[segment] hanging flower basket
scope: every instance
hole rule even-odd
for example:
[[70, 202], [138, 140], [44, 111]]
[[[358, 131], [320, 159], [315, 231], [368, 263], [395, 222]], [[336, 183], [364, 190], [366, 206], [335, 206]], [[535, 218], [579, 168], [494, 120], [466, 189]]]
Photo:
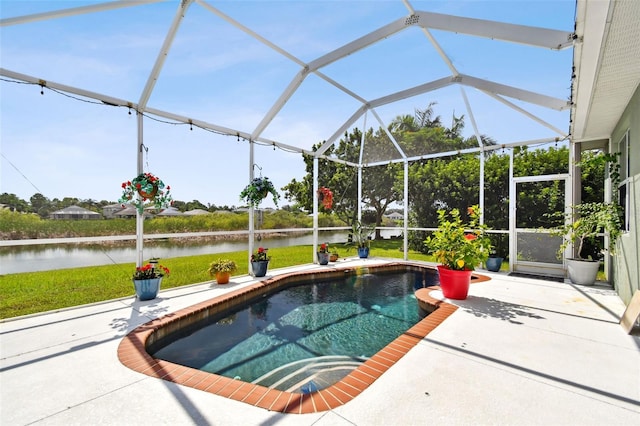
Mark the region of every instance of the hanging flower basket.
[[246, 203], [255, 207], [261, 203], [263, 199], [267, 197], [269, 193], [271, 194], [275, 205], [277, 207], [280, 196], [273, 184], [268, 177], [257, 177], [252, 180], [250, 184], [246, 186], [240, 194], [240, 199], [245, 201]]
[[318, 189], [317, 194], [318, 192], [318, 199], [323, 206], [326, 210], [330, 210], [332, 208], [333, 202], [333, 195], [332, 191], [328, 188], [327, 188], [323, 186]]
[[162, 180], [150, 173], [142, 173], [130, 181], [124, 182], [122, 184], [123, 193], [118, 202], [124, 205], [129, 204], [135, 206], [138, 211], [142, 213], [145, 207], [153, 206], [158, 210], [169, 207], [173, 201], [170, 192], [170, 187], [165, 185]]

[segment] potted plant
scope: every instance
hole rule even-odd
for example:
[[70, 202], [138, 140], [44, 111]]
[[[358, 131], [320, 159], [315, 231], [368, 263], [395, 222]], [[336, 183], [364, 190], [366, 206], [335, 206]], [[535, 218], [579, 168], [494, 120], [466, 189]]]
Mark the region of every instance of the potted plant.
[[330, 262], [336, 262], [339, 258], [339, 253], [335, 247], [332, 249], [331, 250], [330, 256], [329, 258]]
[[501, 256], [494, 250], [492, 250], [490, 254], [485, 263], [486, 269], [493, 272], [497, 272], [500, 271], [502, 263], [504, 259], [505, 258]]
[[132, 277], [136, 294], [139, 300], [150, 300], [156, 298], [159, 291], [161, 282], [163, 277], [170, 274], [169, 268], [159, 264], [157, 259], [151, 259], [147, 264], [137, 267]]
[[250, 260], [252, 268], [253, 275], [256, 277], [264, 277], [267, 271], [269, 260], [270, 262], [271, 257], [267, 255], [268, 250], [267, 248], [259, 247], [256, 253], [252, 253]]
[[[608, 253], [615, 254], [615, 245], [621, 233], [620, 206], [616, 203], [594, 202], [596, 203], [583, 203], [572, 206], [573, 223], [569, 220], [567, 224], [557, 229], [554, 234], [563, 236], [563, 241], [558, 252], [560, 258], [569, 244], [573, 244], [575, 253], [577, 257], [565, 259], [567, 264], [567, 272], [571, 281], [575, 284], [590, 285], [595, 283], [600, 263], [600, 259], [593, 259], [591, 255], [582, 257], [584, 243], [590, 241], [597, 246], [602, 246], [596, 237], [603, 233], [608, 233], [610, 241]], [[601, 247], [601, 251], [603, 254], [605, 249]]]
[[328, 243], [322, 243], [318, 249], [317, 254], [318, 261], [320, 265], [326, 265], [329, 263], [329, 259], [330, 257]]
[[240, 194], [240, 199], [245, 201], [248, 204], [252, 206], [257, 207], [268, 194], [271, 194], [275, 205], [277, 206], [280, 197], [273, 184], [268, 177], [257, 177], [252, 180], [249, 185], [246, 186]]
[[353, 243], [356, 247], [358, 251], [358, 256], [361, 258], [366, 258], [369, 256], [370, 248], [370, 240], [375, 230], [375, 225], [366, 225], [357, 219], [352, 225], [352, 233]]
[[236, 263], [233, 260], [227, 259], [218, 258], [210, 264], [208, 271], [211, 276], [215, 276], [216, 282], [219, 284], [227, 284], [229, 281], [230, 275], [236, 271], [237, 267]]
[[158, 210], [169, 207], [173, 201], [170, 192], [170, 186], [166, 186], [166, 191], [164, 182], [160, 179], [151, 173], [142, 173], [130, 181], [126, 181], [121, 184], [123, 191], [122, 195], [118, 201], [121, 205], [128, 204], [134, 205], [141, 215], [145, 207], [149, 206], [153, 206]]
[[467, 297], [472, 272], [478, 265], [487, 260], [491, 251], [491, 242], [486, 232], [487, 226], [479, 224], [480, 212], [476, 204], [466, 210], [470, 220], [468, 224], [463, 223], [459, 210], [454, 208], [448, 213], [444, 210], [438, 210], [438, 217], [439, 227], [425, 241], [430, 253], [434, 254], [436, 259], [440, 263], [438, 269], [442, 291], [445, 297], [453, 299], [463, 299]]
[[[557, 228], [553, 234], [563, 236], [563, 241], [558, 251], [558, 256], [562, 257], [567, 247], [573, 245], [575, 257], [566, 258], [567, 272], [572, 284], [591, 285], [595, 283], [600, 264], [600, 259], [594, 259], [590, 254], [584, 255], [585, 242], [589, 242], [601, 254], [606, 254], [603, 244], [597, 237], [604, 233], [609, 235], [609, 254], [615, 254], [615, 247], [618, 239], [622, 233], [622, 224], [621, 219], [622, 211], [617, 199], [617, 193], [615, 190], [613, 202], [588, 202], [575, 205], [571, 207], [572, 212], [564, 220], [564, 225]], [[620, 180], [618, 157], [620, 153], [600, 153], [579, 163], [579, 166], [603, 164], [609, 167], [608, 171], [613, 188], [617, 188]]]

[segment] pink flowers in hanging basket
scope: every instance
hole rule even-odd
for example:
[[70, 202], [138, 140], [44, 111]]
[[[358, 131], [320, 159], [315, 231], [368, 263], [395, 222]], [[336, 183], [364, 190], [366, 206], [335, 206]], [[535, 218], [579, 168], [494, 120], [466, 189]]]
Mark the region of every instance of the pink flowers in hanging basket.
[[333, 195], [332, 191], [328, 188], [327, 188], [323, 186], [318, 189], [318, 198], [321, 203], [326, 210], [330, 210], [332, 208], [333, 202]]

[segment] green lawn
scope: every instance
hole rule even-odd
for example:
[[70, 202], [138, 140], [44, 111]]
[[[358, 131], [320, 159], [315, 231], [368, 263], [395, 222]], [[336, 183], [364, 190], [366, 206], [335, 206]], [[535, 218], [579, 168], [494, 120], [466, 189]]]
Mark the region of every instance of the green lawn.
[[[99, 266], [14, 274], [0, 275], [0, 319], [42, 312], [129, 296], [134, 293], [131, 277], [135, 268], [135, 263]], [[211, 280], [207, 272], [210, 262], [219, 257], [232, 259], [238, 264], [238, 271], [233, 275], [246, 275], [248, 268], [246, 250], [229, 253], [180, 257], [168, 259], [161, 259], [161, 264], [169, 268], [172, 273], [163, 279], [162, 288], [167, 289]], [[311, 263], [311, 245], [268, 249], [271, 259], [270, 268], [276, 268]], [[402, 259], [402, 240], [372, 241], [371, 256], [376, 257]], [[356, 249], [337, 245], [341, 257], [357, 256]], [[408, 257], [412, 260], [434, 260], [429, 256], [411, 251]]]

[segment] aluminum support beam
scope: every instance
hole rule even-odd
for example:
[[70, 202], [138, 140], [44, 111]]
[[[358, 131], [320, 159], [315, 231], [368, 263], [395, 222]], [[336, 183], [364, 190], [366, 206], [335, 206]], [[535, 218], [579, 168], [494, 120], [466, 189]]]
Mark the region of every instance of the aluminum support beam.
[[332, 63], [342, 58], [352, 54], [367, 47], [400, 31], [407, 28], [406, 18], [400, 18], [351, 42], [344, 45], [337, 49], [310, 62], [309, 67], [310, 71], [315, 71]]
[[366, 105], [362, 105], [353, 115], [342, 124], [326, 141], [313, 155], [319, 156], [323, 154], [344, 132], [364, 114], [366, 113], [367, 107]]
[[402, 148], [399, 145], [396, 140], [388, 129], [388, 127], [382, 120], [374, 109], [371, 109], [371, 112], [374, 116], [380, 125], [380, 126], [385, 132], [396, 149], [403, 159], [407, 158], [406, 154]]
[[312, 187], [313, 213], [313, 229], [312, 252], [312, 263], [317, 263], [317, 260], [315, 254], [317, 252], [318, 240], [318, 229], [319, 225], [318, 216], [318, 196], [317, 198], [318, 190], [319, 160], [316, 156], [313, 160], [313, 183]]
[[551, 124], [532, 114], [522, 108], [503, 98], [503, 97], [490, 92], [482, 91], [482, 92], [491, 97], [504, 104], [510, 108], [524, 115], [533, 121], [534, 121], [562, 136], [563, 138], [567, 136], [567, 132], [564, 132]]
[[570, 108], [571, 105], [569, 101], [540, 94], [530, 91], [474, 77], [467, 75], [461, 74], [458, 81], [460, 84], [476, 88], [480, 90], [503, 95], [512, 98], [544, 107], [560, 111]]
[[140, 97], [138, 104], [143, 108], [145, 108], [151, 95], [174, 40], [175, 36], [187, 10], [193, 0], [182, 0], [179, 4], [178, 8], [175, 14], [171, 25], [149, 76]]
[[492, 39], [505, 41], [532, 46], [557, 50], [564, 49], [573, 46], [573, 33], [557, 30], [521, 25], [486, 20], [419, 11], [414, 14], [418, 20], [417, 24], [422, 27]]
[[260, 122], [252, 134], [252, 139], [259, 137], [265, 129], [295, 92], [305, 79], [309, 72], [309, 68], [304, 68], [299, 71], [282, 94]]
[[127, 1], [113, 1], [101, 3], [93, 5], [64, 9], [41, 13], [22, 16], [10, 18], [0, 19], [0, 27], [22, 24], [67, 17], [110, 10], [143, 5], [160, 2], [165, 0], [131, 0]]
[[[497, 145], [489, 145], [482, 148], [478, 147], [464, 149], [416, 156], [408, 157], [407, 160], [411, 162], [413, 161], [445, 157], [463, 154], [476, 153], [481, 152], [481, 150], [488, 151], [515, 147], [517, 146], [536, 145], [559, 142], [558, 138], [546, 138], [544, 139], [529, 140]], [[370, 163], [365, 165], [365, 167], [373, 167], [393, 163], [398, 163], [403, 161], [403, 159], [391, 159], [393, 160], [388, 160]]]

